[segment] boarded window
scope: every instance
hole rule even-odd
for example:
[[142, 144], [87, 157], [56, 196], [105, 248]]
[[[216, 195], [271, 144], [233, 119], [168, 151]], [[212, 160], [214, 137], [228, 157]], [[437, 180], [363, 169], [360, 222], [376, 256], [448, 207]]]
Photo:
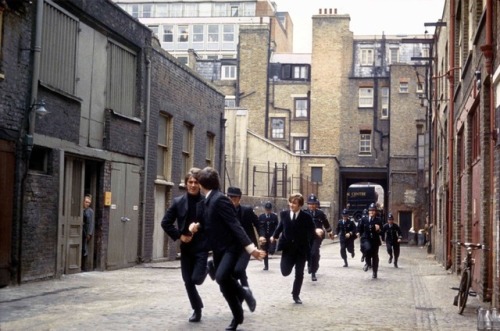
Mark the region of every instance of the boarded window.
[[110, 41], [108, 43], [108, 62], [106, 103], [108, 108], [127, 116], [133, 117], [135, 114], [135, 91], [136, 69], [136, 58], [135, 54], [118, 45]]
[[40, 73], [40, 80], [44, 83], [72, 95], [75, 95], [76, 69], [76, 61], [79, 21], [62, 10], [47, 2], [44, 2], [44, 14], [42, 34], [42, 43]]

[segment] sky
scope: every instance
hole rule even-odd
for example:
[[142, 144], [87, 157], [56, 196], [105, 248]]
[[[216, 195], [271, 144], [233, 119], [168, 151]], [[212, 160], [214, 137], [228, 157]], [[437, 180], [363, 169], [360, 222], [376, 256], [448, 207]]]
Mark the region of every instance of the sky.
[[337, 14], [350, 14], [350, 29], [356, 35], [396, 35], [405, 34], [409, 35], [416, 34], [424, 34], [426, 29], [431, 35], [434, 31], [434, 27], [424, 27], [425, 22], [437, 22], [442, 16], [445, 0], [274, 0], [278, 7], [278, 11], [289, 11], [294, 27], [294, 53], [311, 53], [312, 16], [319, 14], [319, 9], [337, 9]]

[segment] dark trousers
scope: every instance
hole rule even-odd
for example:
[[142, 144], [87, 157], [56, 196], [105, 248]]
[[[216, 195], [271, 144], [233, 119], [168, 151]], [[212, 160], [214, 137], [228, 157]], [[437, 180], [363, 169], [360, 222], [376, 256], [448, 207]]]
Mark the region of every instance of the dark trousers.
[[243, 300], [245, 292], [243, 288], [234, 276], [234, 273], [237, 262], [241, 254], [241, 249], [229, 249], [221, 252], [219, 251], [213, 251], [213, 257], [215, 268], [216, 268], [215, 279], [218, 284], [223, 295], [231, 311], [236, 322], [241, 323], [243, 322], [243, 309], [241, 303]]
[[244, 286], [248, 287], [249, 286], [248, 282], [248, 278], [246, 273], [246, 269], [248, 265], [250, 259], [250, 255], [244, 250], [243, 250], [238, 259], [235, 268], [234, 273], [234, 277], [238, 280], [239, 280], [241, 285]]
[[317, 272], [319, 268], [320, 254], [320, 249], [323, 239], [323, 238], [316, 236], [315, 235], [311, 248], [310, 259], [309, 257], [308, 265], [311, 273], [315, 273]]
[[343, 260], [347, 263], [347, 255], [346, 251], [352, 254], [353, 252], [354, 254], [354, 240], [344, 240], [340, 242], [340, 253]]
[[270, 241], [270, 237], [264, 237], [266, 238], [266, 242], [262, 247], [262, 249], [266, 252], [266, 256], [264, 258], [264, 264], [265, 268], [267, 268], [269, 267], [268, 262], [269, 261], [268, 256], [274, 254], [276, 246], [276, 242], [272, 243]]
[[387, 241], [386, 242], [386, 246], [387, 252], [391, 259], [394, 255], [394, 262], [397, 264], [400, 253], [400, 243], [396, 242], [397, 243], [391, 243]]
[[196, 251], [187, 245], [185, 244], [181, 244], [181, 271], [186, 290], [191, 306], [195, 310], [201, 310], [203, 307], [203, 302], [196, 288], [196, 285], [201, 285], [205, 280], [207, 273], [207, 267], [208, 251]]
[[281, 260], [280, 266], [282, 275], [286, 277], [291, 274], [292, 269], [295, 267], [295, 277], [293, 285], [292, 296], [296, 297], [300, 295], [302, 285], [304, 276], [304, 270], [307, 259], [307, 254], [299, 251], [294, 248], [287, 248], [283, 250]]
[[371, 266], [374, 273], [377, 273], [379, 264], [379, 245], [377, 244], [372, 243], [371, 240], [365, 240], [362, 245], [364, 246], [363, 249], [365, 256], [365, 261], [367, 265]]

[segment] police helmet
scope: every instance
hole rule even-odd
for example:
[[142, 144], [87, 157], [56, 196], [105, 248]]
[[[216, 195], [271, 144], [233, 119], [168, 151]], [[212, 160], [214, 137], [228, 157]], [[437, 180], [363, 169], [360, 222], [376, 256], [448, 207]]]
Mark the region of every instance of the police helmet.
[[388, 220], [394, 220], [394, 218], [392, 213], [388, 213]]
[[375, 203], [371, 203], [369, 206], [368, 210], [376, 210], [376, 206]]
[[272, 209], [272, 203], [270, 202], [266, 202], [268, 203], [265, 203], [264, 207], [265, 209], [270, 210]]
[[342, 211], [342, 215], [345, 216], [349, 215], [348, 209], [343, 209]]
[[363, 210], [363, 215], [367, 215], [368, 214], [368, 210], [366, 209]]
[[314, 194], [310, 194], [307, 201], [308, 204], [317, 204], [319, 203], [318, 199]]

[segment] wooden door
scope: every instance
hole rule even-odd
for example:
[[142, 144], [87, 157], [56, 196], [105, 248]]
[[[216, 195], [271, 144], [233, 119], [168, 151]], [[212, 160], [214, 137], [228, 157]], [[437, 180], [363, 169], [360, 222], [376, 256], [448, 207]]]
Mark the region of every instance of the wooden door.
[[0, 202], [0, 288], [8, 285], [10, 281], [11, 242], [12, 233], [14, 190], [15, 166], [15, 144], [2, 140], [0, 140], [0, 187], [2, 192]]
[[108, 245], [107, 260], [107, 268], [114, 269], [125, 267], [136, 263], [138, 249], [139, 229], [140, 176], [138, 166], [121, 163], [113, 163], [111, 178], [112, 202], [110, 210], [110, 219]]
[[63, 207], [62, 213], [63, 219], [61, 232], [63, 236], [63, 250], [64, 272], [67, 274], [81, 272], [82, 237], [83, 223], [83, 192], [84, 170], [84, 161], [73, 157], [65, 157]]

